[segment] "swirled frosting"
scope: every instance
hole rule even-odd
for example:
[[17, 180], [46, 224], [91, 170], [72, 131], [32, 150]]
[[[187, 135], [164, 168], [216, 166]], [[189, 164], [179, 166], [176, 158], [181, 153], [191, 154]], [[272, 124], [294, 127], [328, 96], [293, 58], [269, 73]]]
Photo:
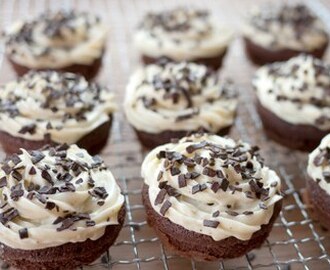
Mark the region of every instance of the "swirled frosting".
[[60, 73], [52, 71], [43, 71], [41, 72], [30, 72], [17, 80], [8, 83], [0, 88], [0, 130], [10, 134], [10, 135], [30, 140], [42, 140], [47, 136], [54, 142], [71, 144], [76, 142], [81, 138], [110, 119], [110, 114], [115, 110], [114, 95], [105, 88], [100, 87], [98, 84], [86, 81], [82, 76], [70, 73]]
[[161, 12], [151, 12], [146, 15], [140, 24], [134, 37], [135, 44], [141, 53], [147, 56], [157, 58], [163, 56], [168, 57], [176, 61], [189, 60], [194, 60], [198, 58], [205, 58], [217, 56], [224, 52], [232, 38], [232, 32], [213, 20], [208, 11], [193, 9], [189, 9], [181, 7]]
[[107, 225], [118, 224], [118, 213], [124, 202], [124, 198], [120, 193], [120, 189], [110, 171], [98, 156], [93, 157], [88, 154], [86, 150], [81, 149], [75, 145], [61, 145], [54, 148], [50, 147], [40, 150], [28, 152], [21, 148], [21, 152], [10, 157], [1, 164], [0, 177], [0, 186], [1, 190], [0, 197], [0, 242], [10, 247], [28, 250], [40, 249], [57, 246], [70, 242], [74, 243], [84, 241], [88, 239], [96, 240], [103, 235]]
[[319, 146], [309, 155], [307, 171], [310, 178], [318, 183], [320, 187], [324, 190], [330, 195], [330, 135], [326, 135], [322, 140]]
[[314, 126], [322, 130], [330, 129], [330, 66], [317, 59], [307, 55], [300, 55], [285, 62], [280, 62], [271, 64], [260, 68], [256, 73], [253, 83], [259, 100], [262, 106], [266, 108], [282, 119], [293, 124], [305, 124]]
[[218, 75], [207, 68], [207, 66], [184, 62], [176, 63], [161, 61], [161, 63], [149, 65], [136, 71], [131, 77], [126, 92], [124, 107], [127, 119], [136, 129], [151, 133], [157, 133], [167, 130], [185, 130], [190, 131], [202, 128], [209, 131], [217, 132], [221, 129], [231, 125], [234, 120], [237, 103], [236, 91], [231, 83], [227, 81], [220, 81]]
[[288, 5], [276, 6], [272, 5], [261, 9], [257, 8], [252, 11], [249, 18], [243, 27], [243, 35], [251, 40], [255, 43], [263, 47], [274, 50], [283, 49], [291, 49], [301, 51], [311, 51], [321, 47], [328, 42], [328, 35], [322, 22], [312, 11], [302, 4], [295, 5]]
[[163, 145], [156, 148], [147, 155], [142, 165], [142, 176], [148, 187], [150, 201], [155, 211], [188, 230], [207, 235], [218, 241], [232, 236], [242, 240], [249, 240], [253, 233], [259, 230], [263, 224], [268, 224], [273, 214], [275, 203], [282, 199], [280, 191], [281, 181], [275, 172], [264, 166], [256, 147], [252, 147], [245, 143], [235, 141], [231, 139], [214, 135], [196, 134], [189, 137], [182, 138], [180, 141]]
[[25, 22], [17, 22], [5, 31], [6, 52], [12, 61], [32, 69], [61, 68], [76, 64], [88, 65], [93, 63], [96, 59], [100, 58], [104, 50], [107, 29], [101, 22], [99, 18], [86, 12], [66, 11], [61, 10], [55, 13], [46, 12], [33, 20]]

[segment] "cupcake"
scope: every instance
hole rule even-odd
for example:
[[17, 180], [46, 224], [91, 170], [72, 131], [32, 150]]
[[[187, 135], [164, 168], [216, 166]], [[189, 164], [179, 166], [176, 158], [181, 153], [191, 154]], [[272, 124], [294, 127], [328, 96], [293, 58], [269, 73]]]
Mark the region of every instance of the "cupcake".
[[151, 12], [147, 14], [139, 25], [134, 37], [135, 44], [142, 57], [142, 61], [146, 64], [153, 63], [163, 56], [173, 61], [191, 61], [204, 64], [214, 69], [220, 68], [224, 55], [226, 54], [227, 48], [232, 38], [232, 31], [222, 26], [211, 17], [208, 11], [189, 8], [181, 7], [160, 12]]
[[77, 73], [82, 75], [89, 79], [96, 75], [101, 65], [102, 56], [105, 48], [106, 34], [106, 28], [101, 22], [99, 18], [86, 12], [66, 11], [61, 10], [55, 13], [46, 12], [33, 20], [24, 22], [17, 22], [4, 32], [4, 36], [6, 45], [6, 54], [16, 73], [20, 76], [26, 73], [30, 70], [43, 70], [50, 69], [58, 71]]
[[99, 152], [106, 143], [108, 138], [112, 120], [112, 113], [116, 107], [114, 101], [114, 95], [106, 89], [94, 83], [87, 82], [84, 77], [70, 73], [60, 73], [53, 71], [32, 71], [15, 81], [6, 84], [0, 88], [0, 142], [7, 153], [16, 153], [20, 148], [29, 149], [37, 149], [47, 144], [59, 144], [66, 143], [71, 144], [75, 143], [93, 153]]
[[178, 141], [160, 146], [151, 151], [146, 157], [142, 165], [142, 175], [144, 182], [142, 194], [143, 202], [145, 206], [149, 225], [153, 227], [156, 233], [165, 246], [182, 256], [204, 261], [239, 257], [253, 249], [260, 247], [270, 233], [272, 226], [280, 211], [282, 203], [281, 182], [276, 173], [264, 165], [257, 148], [242, 142], [236, 142], [229, 138], [205, 134], [195, 134]]
[[226, 134], [234, 121], [237, 104], [236, 91], [231, 82], [225, 80], [221, 81], [216, 73], [203, 65], [193, 63], [183, 62], [178, 63], [162, 61], [155, 64], [152, 64], [138, 70], [131, 76], [126, 92], [126, 96], [124, 104], [125, 113], [128, 120], [135, 130], [139, 139], [144, 146], [151, 148], [164, 143], [170, 142], [171, 138], [180, 138], [184, 136], [189, 132], [194, 132], [202, 129], [213, 133]]
[[271, 64], [260, 68], [256, 73], [253, 83], [257, 96], [257, 108], [266, 132], [269, 137], [282, 144], [290, 148], [308, 151], [314, 149], [319, 143], [322, 138], [330, 132], [330, 97], [329, 93], [330, 85], [330, 67], [320, 60], [307, 55], [300, 55], [285, 62], [280, 62]]
[[49, 146], [39, 150], [29, 151], [22, 149], [1, 163], [0, 178], [1, 187], [0, 198], [1, 203], [0, 214], [0, 256], [2, 260], [19, 269], [73, 269], [92, 262], [96, 259], [112, 245], [120, 231], [124, 221], [125, 213], [124, 198], [112, 174], [99, 157], [92, 157], [84, 150], [74, 145], [70, 146], [63, 144], [54, 148]]
[[271, 5], [262, 9], [257, 9], [253, 11], [250, 17], [244, 25], [243, 30], [243, 35], [245, 44], [246, 52], [251, 60], [257, 64], [264, 64], [279, 61], [284, 61], [301, 53], [306, 53], [311, 54], [315, 57], [322, 58], [327, 47], [329, 38], [322, 21], [308, 8], [300, 3], [295, 5], [289, 5], [275, 6]]
[[309, 198], [313, 206], [313, 209], [316, 215], [323, 225], [330, 229], [330, 135], [328, 135], [322, 139], [321, 143], [309, 156], [308, 165], [307, 170], [309, 178], [307, 180], [307, 187]]

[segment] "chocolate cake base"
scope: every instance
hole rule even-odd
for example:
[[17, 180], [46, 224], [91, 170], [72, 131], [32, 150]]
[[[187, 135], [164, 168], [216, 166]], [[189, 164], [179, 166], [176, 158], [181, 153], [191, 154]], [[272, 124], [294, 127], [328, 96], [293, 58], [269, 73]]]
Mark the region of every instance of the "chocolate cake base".
[[[74, 64], [63, 68], [58, 68], [50, 69], [52, 70], [60, 72], [68, 72], [82, 75], [83, 76], [88, 80], [94, 78], [97, 74], [99, 70], [102, 65], [102, 54], [101, 57], [95, 60], [94, 61], [94, 62], [89, 65], [78, 64]], [[39, 71], [44, 70], [51, 70], [46, 68], [44, 69], [32, 69], [28, 67], [19, 64], [15, 62], [8, 57], [8, 59], [12, 66], [18, 76], [21, 76], [25, 74], [31, 70], [35, 70]]]
[[330, 229], [330, 196], [325, 190], [321, 188], [317, 182], [312, 179], [307, 179], [307, 189], [309, 198], [313, 206], [313, 210], [315, 213], [321, 224], [327, 228]]
[[[106, 144], [108, 139], [112, 123], [112, 116], [110, 120], [101, 125], [94, 130], [88, 134], [82, 137], [76, 144], [80, 147], [85, 149], [92, 155], [99, 153]], [[13, 154], [18, 152], [21, 147], [27, 150], [33, 150], [41, 148], [47, 144], [54, 145], [59, 144], [52, 141], [48, 138], [44, 138], [43, 140], [35, 141], [13, 136], [3, 131], [0, 131], [0, 142], [4, 150], [8, 154]]]
[[[189, 60], [189, 62], [192, 62], [205, 65], [214, 70], [217, 70], [221, 68], [224, 56], [226, 55], [227, 49], [225, 49], [225, 51], [220, 54], [220, 55], [208, 58], [198, 58], [193, 60]], [[159, 61], [160, 59], [165, 58], [169, 60], [170, 61], [176, 62], [175, 60], [170, 58], [170, 57], [165, 56], [157, 57], [158, 58], [148, 56], [146, 55], [142, 55], [142, 62], [146, 65], [155, 63]]]
[[[198, 129], [198, 131], [183, 131], [185, 130], [177, 131], [173, 131], [169, 130], [158, 133], [150, 133], [142, 131], [135, 129], [136, 134], [139, 140], [144, 147], [151, 149], [163, 144], [171, 142], [171, 139], [179, 139], [185, 136], [194, 132], [198, 132], [202, 130], [203, 129]], [[228, 134], [230, 130], [231, 126], [224, 128], [217, 132], [217, 135], [223, 136]], [[207, 132], [209, 131], [205, 130], [203, 131]]]
[[59, 246], [35, 250], [29, 250], [15, 249], [7, 246], [1, 243], [0, 246], [0, 254], [1, 258], [10, 265], [19, 269], [24, 270], [46, 269], [51, 270], [74, 269], [83, 265], [90, 264], [98, 258], [105, 252], [106, 252], [116, 239], [123, 225], [125, 217], [125, 207], [123, 206], [118, 214], [119, 225], [110, 225], [106, 227], [104, 235], [96, 240], [92, 240], [88, 239], [83, 242], [73, 243], [69, 243]]
[[251, 250], [260, 247], [268, 236], [272, 228], [273, 224], [279, 213], [283, 203], [280, 201], [275, 204], [273, 216], [272, 217], [268, 224], [262, 225], [260, 230], [254, 233], [250, 239], [245, 241], [240, 240], [234, 237], [229, 237], [220, 241], [216, 241], [210, 236], [190, 231], [179, 225], [172, 222], [167, 218], [160, 215], [154, 210], [150, 202], [148, 191], [148, 185], [143, 185], [142, 195], [143, 203], [146, 209], [147, 222], [153, 228], [163, 244], [174, 252], [184, 257], [191, 258], [198, 261], [211, 261], [215, 260], [239, 257], [245, 254]]
[[322, 58], [325, 52], [328, 45], [328, 41], [324, 44], [320, 48], [309, 51], [300, 51], [289, 49], [285, 49], [273, 50], [265, 48], [255, 43], [248, 38], [244, 37], [245, 49], [247, 54], [252, 62], [257, 65], [262, 65], [279, 61], [285, 61], [289, 59], [302, 53], [310, 54], [317, 58]]
[[311, 151], [316, 148], [319, 144], [322, 138], [328, 134], [330, 130], [321, 130], [315, 127], [310, 125], [300, 124], [295, 125], [287, 122], [281, 119], [273, 113], [261, 105], [262, 104], [257, 100], [256, 107], [262, 121], [265, 132], [268, 137], [281, 144], [287, 147], [304, 151]]

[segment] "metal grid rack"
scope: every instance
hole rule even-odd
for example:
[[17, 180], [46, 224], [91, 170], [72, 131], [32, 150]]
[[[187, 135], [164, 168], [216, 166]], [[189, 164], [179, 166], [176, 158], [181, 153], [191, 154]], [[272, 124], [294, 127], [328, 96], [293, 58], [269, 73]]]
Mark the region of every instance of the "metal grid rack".
[[[233, 77], [240, 90], [240, 105], [237, 119], [230, 135], [235, 138], [241, 138], [245, 141], [260, 145], [267, 164], [278, 172], [282, 179], [285, 196], [283, 209], [268, 239], [261, 248], [237, 259], [217, 262], [203, 263], [181, 258], [165, 250], [152, 230], [146, 223], [144, 209], [140, 197], [142, 182], [140, 176], [140, 165], [146, 152], [138, 143], [132, 130], [125, 120], [121, 109], [116, 113], [111, 136], [111, 141], [101, 154], [116, 176], [123, 190], [127, 209], [126, 222], [114, 246], [94, 263], [83, 268], [87, 270], [98, 269], [239, 269], [330, 269], [330, 232], [326, 231], [313, 217], [312, 209], [304, 195], [305, 170], [307, 158], [307, 154], [286, 149], [270, 141], [264, 136], [260, 120], [253, 105], [254, 101], [250, 81], [255, 69], [245, 57], [240, 40], [235, 39], [226, 58], [225, 65], [221, 72], [224, 77]], [[15, 0], [0, 0], [0, 29], [16, 19], [35, 15], [46, 9], [73, 8], [90, 11], [100, 15], [111, 29], [102, 71], [98, 78], [99, 82], [107, 85], [118, 94], [118, 103], [122, 102], [126, 83], [130, 74], [138, 64], [138, 56], [131, 44], [131, 38], [137, 22], [147, 10], [156, 9], [178, 5], [191, 5], [209, 9], [226, 23], [234, 28], [238, 28], [245, 11], [252, 5], [272, 2], [268, 0], [233, 0], [229, 2], [224, 0], [206, 0], [202, 1], [184, 0], [179, 1], [125, 0]], [[330, 25], [330, 0], [309, 0], [308, 4]], [[0, 58], [0, 83], [4, 83], [15, 76], [1, 53]], [[7, 268], [7, 264], [2, 264], [1, 269]], [[3, 52], [3, 45], [0, 50]]]

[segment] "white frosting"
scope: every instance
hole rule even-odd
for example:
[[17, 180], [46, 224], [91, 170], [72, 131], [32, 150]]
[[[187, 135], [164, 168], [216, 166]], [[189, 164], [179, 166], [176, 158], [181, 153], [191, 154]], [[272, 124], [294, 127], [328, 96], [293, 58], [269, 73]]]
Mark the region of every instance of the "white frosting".
[[322, 140], [320, 144], [309, 156], [307, 171], [312, 180], [318, 182], [319, 186], [324, 190], [330, 195], [330, 183], [329, 179], [326, 180], [323, 174], [325, 172], [329, 172], [330, 174], [330, 164], [329, 160], [330, 154], [330, 135], [326, 135]]
[[168, 57], [176, 61], [190, 60], [194, 60], [198, 58], [209, 58], [221, 55], [226, 49], [234, 34], [231, 31], [212, 19], [208, 12], [191, 9], [178, 8], [159, 13], [150, 13], [145, 16], [134, 37], [135, 45], [142, 54], [147, 56], [156, 58], [164, 56]]
[[253, 83], [259, 100], [262, 105], [280, 118], [292, 124], [302, 124], [311, 125], [323, 130], [330, 129], [330, 97], [329, 93], [330, 85], [330, 67], [319, 60], [307, 55], [301, 55], [284, 62], [275, 63], [260, 68], [256, 73]]
[[46, 13], [37, 18], [32, 21], [26, 22], [18, 22], [13, 25], [5, 32], [6, 45], [6, 52], [12, 61], [29, 68], [38, 69], [48, 69], [61, 68], [76, 64], [89, 65], [93, 63], [96, 59], [100, 58], [104, 50], [106, 38], [106, 28], [99, 20], [96, 16], [86, 13], [81, 13], [60, 11], [53, 14]]
[[300, 4], [298, 5], [271, 6], [263, 9], [255, 9], [251, 12], [250, 17], [247, 22], [246, 21], [242, 27], [243, 35], [250, 39], [253, 42], [260, 46], [275, 50], [284, 49], [289, 49], [301, 51], [311, 51], [322, 47], [328, 40], [328, 36], [325, 30], [325, 27], [320, 19], [315, 16], [308, 8]]
[[[136, 71], [131, 77], [127, 86], [124, 107], [127, 119], [136, 129], [151, 133], [157, 133], [167, 130], [183, 130], [190, 131], [202, 128], [212, 132], [217, 132], [221, 129], [231, 125], [234, 120], [237, 103], [237, 99], [232, 85], [228, 83], [220, 81], [217, 75], [209, 71], [205, 66], [192, 63], [180, 62], [182, 63], [166, 63], [163, 65], [149, 65]], [[177, 118], [191, 114], [191, 116], [180, 120]], [[191, 101], [190, 107], [187, 95]], [[146, 103], [152, 104], [146, 107]]]
[[[124, 202], [124, 197], [120, 193], [120, 189], [115, 180], [110, 170], [105, 167], [103, 163], [88, 169], [86, 165], [85, 168], [79, 175], [75, 176], [72, 170], [68, 171], [60, 165], [55, 165], [58, 163], [59, 157], [51, 156], [48, 150], [41, 151], [47, 156], [36, 164], [32, 163], [31, 155], [22, 148], [22, 152], [19, 156], [20, 160], [15, 166], [13, 162], [9, 160], [8, 165], [16, 169], [22, 176], [22, 180], [18, 181], [13, 177], [13, 174], [6, 174], [4, 170], [0, 170], [0, 178], [6, 176], [7, 184], [1, 189], [0, 200], [2, 206], [0, 210], [1, 221], [0, 224], [0, 242], [10, 247], [28, 250], [40, 249], [57, 246], [71, 242], [71, 243], [82, 242], [88, 239], [96, 240], [104, 234], [105, 227], [114, 224], [118, 224], [117, 216]], [[67, 155], [65, 160], [78, 162], [89, 166], [95, 164], [95, 160], [84, 150], [72, 145], [67, 151]], [[31, 199], [28, 194], [32, 193], [37, 194], [44, 187], [63, 187], [67, 183], [73, 185], [75, 191], [71, 191], [63, 192], [57, 191], [53, 194], [41, 194], [49, 202], [55, 203], [56, 207], [50, 209], [35, 196]], [[86, 219], [79, 220], [73, 223], [69, 228], [62, 230], [58, 230], [62, 225], [62, 221], [55, 225], [54, 222], [58, 217], [65, 217], [73, 213], [80, 214], [85, 214], [89, 215], [91, 221], [95, 222], [95, 226], [87, 226]], [[11, 208], [18, 210], [18, 216], [7, 222], [3, 222], [4, 212]], [[74, 177], [67, 182], [57, 179], [53, 169], [56, 169], [60, 173], [64, 173], [68, 172]], [[102, 199], [96, 196], [92, 196], [89, 194], [99, 187], [104, 188], [107, 194], [106, 198]], [[22, 185], [23, 195], [15, 199], [12, 195], [11, 189], [20, 184]], [[51, 185], [41, 174], [47, 164], [50, 168], [48, 172], [55, 184]], [[19, 231], [25, 228], [28, 230], [28, 237], [21, 239]], [[90, 177], [94, 180], [94, 188], [87, 183]], [[32, 175], [29, 173], [32, 166], [36, 169], [36, 174]], [[39, 185], [41, 189], [34, 188], [30, 189], [31, 184]], [[76, 182], [79, 178], [83, 179], [81, 183]], [[101, 201], [105, 202], [101, 206], [97, 203]], [[60, 160], [64, 162], [64, 158], [60, 158]]]
[[[8, 133], [13, 136], [35, 141], [42, 140], [46, 134], [49, 134], [52, 142], [75, 144], [78, 140], [109, 120], [112, 113], [116, 108], [114, 101], [114, 95], [105, 88], [102, 88], [96, 84], [88, 82], [81, 76], [69, 73], [59, 73], [52, 71], [47, 72], [31, 72], [16, 81], [10, 82], [0, 88], [0, 130]], [[35, 125], [35, 129], [33, 133], [26, 132], [24, 133], [20, 132], [23, 127], [30, 124]], [[69, 103], [73, 100], [73, 105]]]
[[[165, 199], [169, 200], [172, 205], [165, 213], [165, 217], [188, 230], [211, 236], [216, 242], [232, 236], [242, 240], [247, 240], [251, 238], [252, 234], [260, 230], [261, 226], [268, 223], [272, 217], [275, 203], [283, 198], [280, 194], [281, 182], [276, 173], [261, 164], [258, 155], [251, 154], [251, 147], [245, 143], [237, 143], [231, 139], [213, 135], [197, 135], [183, 138], [177, 143], [165, 144], [154, 149], [147, 155], [142, 165], [142, 176], [149, 187], [148, 193], [153, 209], [161, 214], [160, 210], [163, 204], [156, 204], [155, 200], [160, 191], [159, 183], [166, 181], [168, 185], [172, 186], [180, 196], [171, 196], [167, 194]], [[236, 162], [232, 165], [224, 165], [229, 159], [216, 157], [214, 165], [206, 165], [215, 170], [220, 170], [229, 182], [229, 186], [227, 190], [220, 189], [215, 192], [210, 187], [213, 181], [221, 181], [218, 176], [212, 177], [203, 174], [203, 162], [189, 169], [184, 163], [175, 162], [181, 173], [172, 177], [169, 163], [163, 158], [159, 159], [157, 155], [160, 151], [175, 152], [176, 155], [180, 154], [192, 159], [197, 152], [202, 158], [210, 158], [211, 151], [205, 148], [200, 148], [189, 154], [186, 148], [204, 141], [213, 145], [222, 153], [227, 150], [239, 148], [241, 152], [245, 153], [241, 157], [246, 161]], [[242, 175], [232, 167], [239, 164], [241, 168], [246, 167], [248, 162], [253, 164], [253, 171], [249, 171], [253, 177], [260, 178], [259, 182], [263, 184], [263, 188], [269, 190], [267, 197], [258, 199], [252, 194], [252, 198], [248, 198], [245, 192], [250, 191], [249, 178], [243, 180]], [[198, 172], [202, 174], [193, 180], [187, 180], [187, 185], [180, 188], [178, 183], [179, 174]], [[193, 187], [197, 184], [207, 184], [205, 190], [192, 194]], [[220, 222], [215, 228], [202, 225], [205, 219]], [[231, 187], [242, 188], [242, 190], [233, 192]], [[234, 216], [226, 212], [230, 210], [239, 214]], [[162, 178], [158, 181], [159, 171], [163, 171]], [[220, 211], [219, 215], [215, 217], [212, 215], [215, 211]], [[259, 204], [263, 202], [266, 209], [261, 209]], [[249, 215], [242, 213], [246, 211], [254, 211]]]

